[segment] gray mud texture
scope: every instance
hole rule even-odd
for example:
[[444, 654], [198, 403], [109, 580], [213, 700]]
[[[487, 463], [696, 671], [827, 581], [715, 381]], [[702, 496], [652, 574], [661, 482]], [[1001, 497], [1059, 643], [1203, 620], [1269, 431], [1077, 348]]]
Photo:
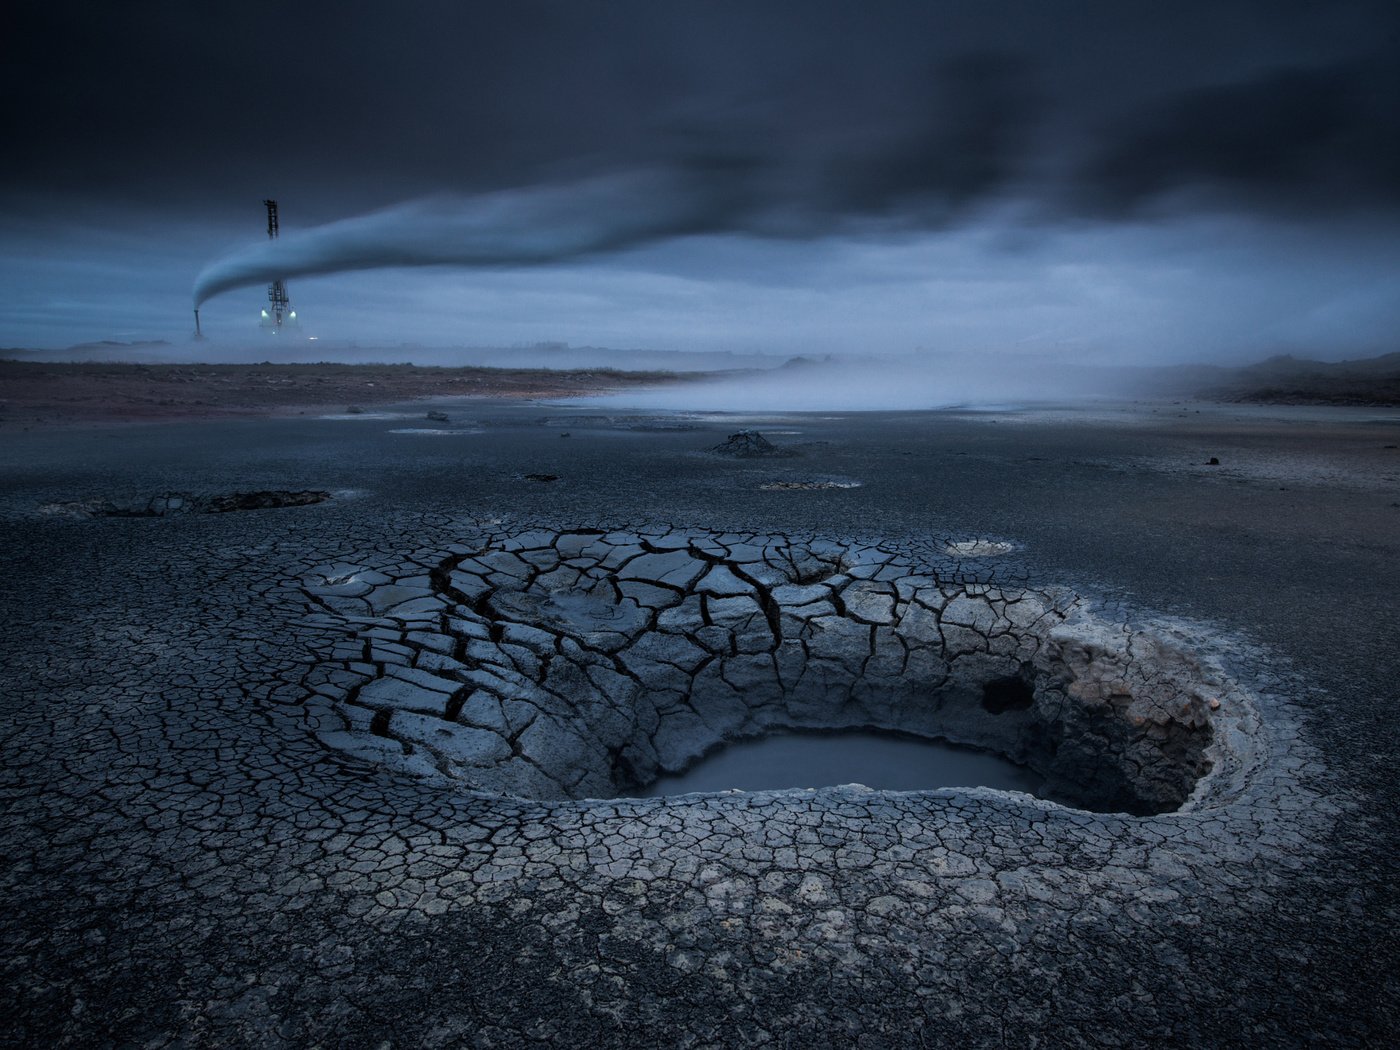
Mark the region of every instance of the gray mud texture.
[[[3, 547], [3, 950], [6, 1046], [894, 1046], [1387, 1045], [1397, 1027], [1397, 744], [1400, 475], [1395, 417], [1339, 410], [1312, 416], [1150, 406], [1088, 414], [804, 416], [804, 469], [861, 486], [773, 489], [774, 461], [706, 454], [736, 430], [734, 420], [667, 419], [625, 428], [591, 423], [593, 409], [479, 402], [465, 441], [412, 441], [394, 435], [395, 418], [293, 419], [11, 433], [0, 452]], [[1028, 765], [1041, 782], [1035, 793], [951, 789], [898, 793], [860, 787], [623, 798], [728, 741], [774, 730], [890, 730], [983, 747]], [[334, 498], [226, 513], [74, 514], [38, 508], [233, 493], [334, 493]]]

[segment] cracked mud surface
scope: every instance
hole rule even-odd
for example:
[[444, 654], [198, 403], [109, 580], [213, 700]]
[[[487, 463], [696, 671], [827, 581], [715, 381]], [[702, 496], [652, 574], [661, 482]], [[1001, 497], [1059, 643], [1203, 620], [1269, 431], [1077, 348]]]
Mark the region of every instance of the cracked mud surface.
[[[815, 422], [835, 469], [867, 480], [861, 490], [802, 498], [757, 489], [772, 465], [690, 455], [724, 438], [724, 429], [568, 440], [504, 409], [492, 442], [415, 444], [330, 423], [219, 431], [176, 448], [139, 436], [97, 458], [112, 491], [366, 490], [364, 497], [260, 514], [78, 520], [34, 515], [34, 506], [100, 487], [78, 458], [80, 439], [32, 436], [5, 451], [5, 761], [3, 769], [5, 1041], [35, 1045], [532, 1045], [805, 1046], [1259, 1044], [1383, 1044], [1395, 1024], [1394, 650], [1385, 576], [1389, 492], [1335, 514], [1269, 488], [1241, 493], [1235, 506], [1156, 475], [1108, 478], [1073, 464], [1144, 440], [1111, 431], [998, 435], [965, 423]], [[865, 628], [832, 659], [844, 668], [871, 635], [918, 610], [984, 598], [987, 659], [1003, 613], [1025, 600], [1121, 639], [1145, 631], [1191, 656], [1178, 682], [1197, 684], [1214, 742], [1242, 732], [1233, 773], [1215, 765], [1179, 810], [1144, 816], [1094, 812], [987, 790], [888, 794], [855, 788], [656, 799], [569, 799], [575, 785], [551, 781], [531, 792], [444, 774], [442, 749], [404, 749], [393, 704], [356, 705], [370, 683], [502, 671], [549, 683], [530, 658], [578, 643], [583, 667], [656, 643], [671, 612], [688, 645], [704, 629], [682, 612], [714, 565], [691, 549], [746, 566], [785, 550], [797, 578], [765, 579], [771, 609], [725, 625], [710, 667], [757, 655], [794, 637], [824, 615]], [[984, 722], [1029, 716], [1000, 664], [966, 674]], [[543, 584], [563, 537], [591, 562]], [[899, 597], [905, 577], [936, 581], [936, 601]], [[902, 576], [861, 578], [862, 550]], [[386, 736], [349, 723], [356, 706], [385, 721]], [[986, 535], [1019, 549], [950, 554]], [[538, 468], [557, 472], [569, 486], [519, 484]], [[635, 607], [642, 630], [598, 632]], [[1059, 464], [1027, 467], [1022, 441]], [[744, 542], [764, 553], [753, 563], [733, 556]], [[491, 650], [468, 652], [481, 622]], [[516, 623], [553, 635], [511, 637]]]

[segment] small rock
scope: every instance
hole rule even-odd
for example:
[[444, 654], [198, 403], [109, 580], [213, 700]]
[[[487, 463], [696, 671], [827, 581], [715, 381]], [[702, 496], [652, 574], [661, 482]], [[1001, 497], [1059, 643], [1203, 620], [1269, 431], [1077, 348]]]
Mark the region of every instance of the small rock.
[[781, 451], [757, 431], [741, 431], [729, 436], [724, 442], [712, 447], [711, 451], [717, 454], [743, 458], [747, 458], [780, 455]]
[[351, 405], [346, 408], [346, 414], [363, 414], [365, 410], [361, 407], [355, 405]]
[[530, 473], [524, 475], [524, 479], [539, 482], [553, 482], [559, 479], [557, 475], [542, 473]]
[[445, 423], [450, 421], [446, 413], [439, 411], [431, 411], [426, 414], [426, 419], [430, 421]]
[[1216, 457], [1210, 457], [1207, 465], [1217, 466], [1220, 465], [1220, 460]]

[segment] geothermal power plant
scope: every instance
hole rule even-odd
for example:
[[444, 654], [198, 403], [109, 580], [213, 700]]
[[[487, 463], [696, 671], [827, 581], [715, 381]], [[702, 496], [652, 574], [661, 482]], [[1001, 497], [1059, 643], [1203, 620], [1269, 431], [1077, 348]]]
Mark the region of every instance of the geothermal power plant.
[[[296, 325], [297, 314], [291, 306], [284, 279], [273, 279], [268, 286], [268, 306], [262, 310], [260, 326], [275, 333], [280, 332], [285, 324]], [[279, 235], [279, 226], [278, 203], [275, 199], [264, 199], [263, 203], [267, 211], [267, 232], [270, 240], [276, 240]]]
[[[291, 305], [285, 281], [277, 277], [268, 284], [268, 305], [261, 310], [260, 327], [275, 334], [280, 333], [284, 326], [298, 326], [297, 315]], [[278, 240], [280, 229], [278, 200], [267, 197], [262, 202], [266, 209], [268, 238], [273, 241]], [[195, 306], [195, 339], [203, 339], [199, 307]]]

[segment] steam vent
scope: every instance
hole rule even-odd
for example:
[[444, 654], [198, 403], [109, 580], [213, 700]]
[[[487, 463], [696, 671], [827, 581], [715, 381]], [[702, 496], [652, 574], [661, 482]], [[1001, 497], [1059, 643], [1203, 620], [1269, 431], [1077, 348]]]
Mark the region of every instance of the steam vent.
[[992, 583], [950, 556], [969, 547], [914, 552], [885, 545], [687, 530], [622, 531], [486, 531], [479, 539], [387, 568], [338, 563], [319, 567], [303, 581], [304, 592], [343, 639], [326, 649], [307, 683], [339, 717], [320, 728], [323, 741], [342, 751], [426, 777], [449, 778], [477, 792], [545, 801], [610, 798], [643, 789], [660, 775], [682, 771], [729, 741], [790, 729], [879, 728], [986, 749], [1028, 767], [1040, 779], [1039, 798], [1078, 809], [1148, 815], [1221, 802], [1238, 787], [1252, 762], [1257, 721], [1249, 696], [1203, 664], [1170, 632], [1102, 618], [1071, 592]]

